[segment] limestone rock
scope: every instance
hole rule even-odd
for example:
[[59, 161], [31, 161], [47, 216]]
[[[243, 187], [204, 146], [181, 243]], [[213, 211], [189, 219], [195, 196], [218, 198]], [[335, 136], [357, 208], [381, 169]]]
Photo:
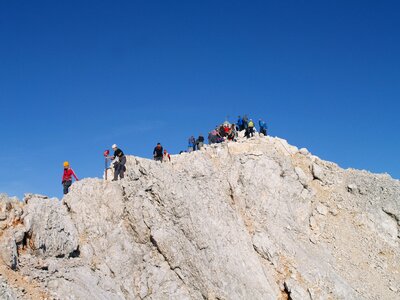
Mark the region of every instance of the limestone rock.
[[14, 238], [10, 233], [10, 231], [6, 231], [1, 237], [0, 242], [1, 240], [0, 247], [0, 256], [4, 263], [6, 265], [12, 269], [15, 270], [18, 266], [18, 257], [16, 244]]
[[358, 193], [359, 191], [358, 187], [356, 186], [358, 185], [353, 184], [349, 184], [347, 187], [347, 188], [349, 192], [355, 194], [353, 193]]
[[[363, 171], [341, 169], [336, 164], [324, 161], [277, 138], [256, 136], [250, 139], [241, 139], [237, 142], [206, 146], [202, 151], [172, 156], [172, 162], [164, 164], [128, 155], [126, 178], [117, 182], [100, 179], [84, 179], [74, 183], [69, 194], [60, 201], [43, 196], [28, 194], [23, 203], [0, 194], [0, 241], [1, 267], [16, 269], [11, 273], [0, 273], [0, 298], [23, 299], [21, 287], [38, 297], [51, 299], [288, 299], [397, 299], [400, 279], [399, 221], [400, 211], [400, 183], [386, 175], [373, 174]], [[13, 276], [20, 276], [15, 282]]]
[[78, 250], [78, 237], [76, 229], [68, 212], [66, 207], [58, 201], [41, 197], [37, 197], [31, 196], [28, 202], [24, 209], [23, 221], [25, 226], [25, 231], [29, 237], [30, 247], [36, 251], [38, 255], [45, 257], [50, 256], [67, 257], [74, 254], [74, 252]]

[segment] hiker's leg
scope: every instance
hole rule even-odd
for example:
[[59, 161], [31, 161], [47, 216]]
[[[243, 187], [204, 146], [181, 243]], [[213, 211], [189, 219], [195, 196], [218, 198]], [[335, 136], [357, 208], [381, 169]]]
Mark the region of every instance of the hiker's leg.
[[70, 187], [72, 183], [71, 179], [70, 181], [65, 181], [63, 186], [64, 186], [63, 192], [65, 193], [63, 194], [68, 194], [69, 190], [69, 186]]
[[114, 179], [113, 179], [114, 181], [118, 180], [118, 176], [120, 172], [120, 166], [118, 162], [115, 166], [114, 173]]
[[68, 193], [68, 188], [66, 184], [66, 182], [64, 182], [63, 185], [63, 193], [64, 195]]

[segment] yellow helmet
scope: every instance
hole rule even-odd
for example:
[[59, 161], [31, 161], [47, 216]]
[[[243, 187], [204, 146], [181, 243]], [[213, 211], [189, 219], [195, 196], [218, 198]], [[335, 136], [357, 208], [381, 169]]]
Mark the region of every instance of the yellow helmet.
[[69, 167], [69, 163], [70, 162], [66, 161], [63, 163], [64, 167]]

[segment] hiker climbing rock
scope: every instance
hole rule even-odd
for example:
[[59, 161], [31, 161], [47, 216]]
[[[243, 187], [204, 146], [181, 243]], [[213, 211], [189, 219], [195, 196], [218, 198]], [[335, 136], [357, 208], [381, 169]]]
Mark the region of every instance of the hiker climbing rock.
[[157, 143], [157, 144], [153, 151], [153, 157], [155, 161], [158, 161], [162, 162], [163, 160], [163, 148], [160, 143]]
[[64, 167], [63, 175], [62, 178], [63, 192], [64, 194], [68, 194], [69, 190], [69, 188], [72, 184], [72, 176], [74, 177], [76, 181], [80, 181], [79, 180], [74, 172], [70, 167], [69, 162], [65, 161], [63, 165]]
[[163, 153], [163, 160], [161, 161], [166, 162], [170, 162], [171, 160], [170, 154], [166, 151], [168, 150], [164, 150]]
[[125, 163], [126, 165], [126, 157], [121, 149], [118, 148], [116, 144], [113, 144], [112, 147], [113, 151], [114, 149], [114, 154], [111, 158], [112, 160], [116, 160], [113, 162], [114, 168], [114, 179], [111, 181], [117, 181], [118, 179], [118, 175], [122, 180], [124, 177], [124, 173], [126, 170]]

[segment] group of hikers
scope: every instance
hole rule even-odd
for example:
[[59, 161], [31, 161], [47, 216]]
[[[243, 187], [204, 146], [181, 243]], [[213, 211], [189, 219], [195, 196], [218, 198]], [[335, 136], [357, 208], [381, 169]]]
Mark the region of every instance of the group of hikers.
[[[239, 116], [236, 124], [230, 124], [227, 120], [221, 125], [217, 127], [209, 133], [208, 138], [208, 144], [220, 143], [224, 141], [236, 141], [238, 137], [238, 132], [245, 131], [244, 136], [248, 138], [253, 137], [256, 130], [253, 120], [244, 115], [243, 117]], [[124, 174], [126, 170], [126, 157], [121, 149], [116, 144], [112, 144], [112, 148], [114, 152], [112, 156], [109, 156], [109, 151], [105, 151], [106, 165], [106, 173], [107, 171], [107, 160], [113, 161], [114, 173], [114, 177], [111, 181], [116, 181], [124, 178]], [[69, 193], [69, 188], [72, 184], [72, 177], [74, 177], [77, 182], [79, 180], [67, 161], [64, 164], [64, 170], [62, 178], [63, 192], [65, 194]], [[171, 159], [170, 155], [164, 147], [158, 142], [153, 151], [153, 160], [160, 162], [170, 162]], [[204, 136], [200, 134], [197, 139], [192, 135], [188, 141], [188, 151], [189, 153], [203, 148], [204, 144]], [[267, 135], [267, 124], [261, 119], [259, 119], [259, 132], [265, 136]]]
[[189, 138], [188, 143], [188, 151], [189, 153], [193, 151], [200, 150], [204, 145], [204, 136], [200, 134], [196, 140], [193, 135]]
[[[222, 125], [216, 126], [216, 128], [210, 132], [209, 131], [208, 140], [209, 144], [220, 143], [227, 140], [230, 141], [236, 141], [238, 137], [238, 132], [245, 131], [243, 135], [247, 138], [253, 137], [256, 130], [255, 124], [253, 120], [248, 118], [246, 114], [243, 117], [239, 116], [236, 124], [231, 124], [226, 120]], [[265, 136], [267, 135], [267, 127], [266, 122], [259, 118], [259, 132]]]

